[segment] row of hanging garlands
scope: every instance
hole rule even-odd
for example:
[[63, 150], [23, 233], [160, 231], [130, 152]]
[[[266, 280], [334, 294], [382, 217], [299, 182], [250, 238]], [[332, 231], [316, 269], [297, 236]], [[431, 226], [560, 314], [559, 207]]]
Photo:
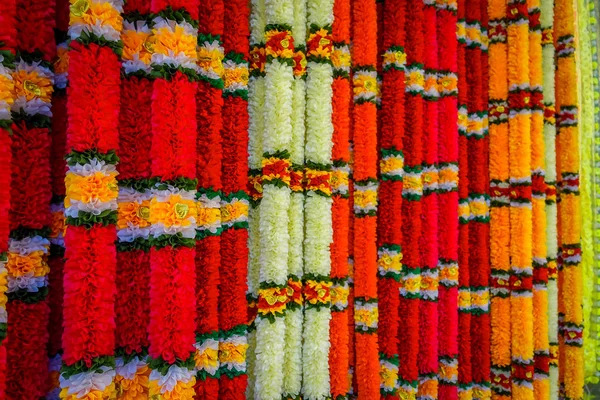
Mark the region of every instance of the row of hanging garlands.
[[119, 0], [1, 0], [0, 5], [0, 325], [0, 399], [348, 399], [583, 399], [584, 373], [580, 207], [576, 8], [573, 0], [251, 0]]

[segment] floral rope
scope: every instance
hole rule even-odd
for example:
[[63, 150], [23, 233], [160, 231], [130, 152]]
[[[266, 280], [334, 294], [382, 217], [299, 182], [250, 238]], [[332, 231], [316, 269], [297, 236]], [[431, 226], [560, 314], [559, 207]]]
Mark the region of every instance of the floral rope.
[[399, 300], [398, 292], [402, 271], [402, 214], [398, 212], [402, 207], [402, 193], [404, 169], [403, 142], [405, 126], [402, 121], [405, 99], [405, 71], [406, 55], [404, 51], [405, 39], [405, 21], [407, 9], [407, 2], [403, 0], [395, 0], [384, 3], [383, 45], [385, 49], [383, 56], [383, 71], [381, 117], [381, 137], [379, 171], [382, 179], [379, 190], [380, 203], [378, 219], [383, 223], [378, 224], [378, 295], [387, 300], [380, 305], [379, 339], [381, 395], [389, 397], [394, 395], [397, 389], [399, 362], [398, 356]]
[[330, 337], [329, 372], [332, 397], [347, 396], [351, 383], [348, 378], [350, 337], [351, 333], [348, 307], [350, 286], [348, 281], [349, 229], [350, 208], [349, 199], [349, 163], [350, 159], [349, 148], [350, 120], [352, 92], [350, 77], [351, 58], [349, 49], [351, 29], [351, 8], [349, 0], [335, 0], [333, 11], [332, 37], [334, 42], [334, 48], [331, 58], [334, 76], [333, 85], [332, 120], [334, 129], [333, 134], [331, 189], [333, 198], [332, 213], [333, 239], [331, 247], [331, 277], [332, 281], [331, 292], [332, 317], [330, 325]]
[[458, 116], [457, 101], [458, 92], [457, 81], [457, 55], [458, 39], [454, 33], [457, 21], [457, 1], [437, 0], [438, 73], [438, 87], [440, 94], [438, 105], [438, 122], [439, 126], [438, 141], [439, 172], [438, 179], [439, 212], [438, 217], [438, 266], [439, 270], [438, 339], [438, 356], [439, 360], [438, 377], [439, 382], [438, 398], [443, 400], [458, 399], [458, 311], [456, 307], [458, 296], [458, 129], [457, 120]]
[[516, 398], [533, 398], [534, 363], [532, 281], [532, 195], [531, 110], [535, 100], [531, 91], [529, 62], [522, 62], [529, 59], [529, 30], [528, 9], [525, 1], [516, 0], [509, 2], [507, 10], [508, 26], [507, 25], [509, 101], [509, 135], [510, 207], [510, 250], [511, 264], [510, 281], [512, 365], [511, 370], [511, 395]]
[[224, 51], [221, 39], [224, 31], [224, 1], [200, 1], [199, 13], [198, 64], [200, 80], [196, 97], [197, 107], [196, 116], [198, 133], [197, 144], [196, 176], [198, 180], [197, 203], [198, 213], [196, 240], [196, 338], [194, 359], [197, 372], [196, 395], [200, 398], [218, 398], [219, 394], [219, 289], [219, 272], [221, 261], [221, 237], [223, 216], [221, 210], [223, 196], [221, 174], [223, 155], [221, 133], [223, 125], [222, 112], [223, 106], [224, 68], [223, 63]]
[[[468, 137], [468, 114], [467, 103], [469, 98], [467, 74], [467, 62], [466, 19], [466, 0], [457, 0], [457, 37], [459, 42], [457, 52], [458, 100], [459, 159], [458, 165], [459, 171], [459, 182], [458, 186], [459, 200], [458, 214], [459, 218], [459, 248], [469, 248], [471, 211], [469, 201], [469, 168]], [[471, 351], [471, 293], [469, 285], [470, 269], [470, 253], [466, 251], [460, 251], [458, 261], [459, 272], [458, 307], [458, 335], [459, 339], [458, 358], [458, 399], [468, 399], [472, 397]]]
[[223, 128], [221, 133], [223, 150], [222, 170], [223, 198], [221, 205], [221, 213], [223, 228], [221, 243], [221, 259], [219, 305], [219, 364], [220, 382], [219, 393], [221, 398], [244, 399], [247, 385], [246, 365], [247, 339], [247, 303], [246, 299], [248, 254], [248, 216], [249, 198], [246, 191], [248, 186], [248, 132], [249, 28], [248, 24], [249, 16], [248, 2], [243, 0], [225, 2], [224, 26], [236, 29], [225, 29], [223, 35], [223, 45], [226, 55], [224, 61], [224, 85]]
[[[115, 328], [114, 305], [116, 266], [116, 233], [118, 188], [116, 178], [118, 135], [120, 64], [115, 50], [119, 48], [122, 25], [122, 1], [94, 1], [70, 1], [69, 31], [70, 43], [68, 74], [69, 78], [68, 99], [67, 162], [65, 210], [67, 229], [64, 239], [65, 245], [63, 322], [63, 364], [60, 377], [61, 398], [70, 399], [108, 398], [115, 390], [114, 334]], [[105, 10], [101, 15], [96, 12], [100, 9]]]
[[250, 25], [250, 75], [248, 87], [248, 110], [249, 116], [248, 137], [248, 164], [249, 168], [248, 191], [250, 197], [248, 255], [248, 275], [247, 279], [248, 289], [248, 316], [249, 322], [247, 364], [248, 377], [247, 398], [254, 398], [254, 393], [256, 378], [256, 364], [257, 360], [255, 356], [256, 344], [255, 318], [257, 314], [260, 266], [260, 202], [262, 195], [262, 138], [265, 132], [265, 122], [263, 109], [266, 94], [265, 77], [265, 69], [266, 57], [264, 44], [265, 18], [265, 0], [252, 0], [251, 4]]
[[199, 4], [197, 0], [179, 1], [153, 0], [151, 4], [152, 54], [150, 60], [151, 76], [158, 78], [153, 82], [151, 109], [152, 138], [150, 152], [151, 166], [149, 218], [151, 239], [150, 260], [150, 318], [148, 328], [150, 365], [149, 395], [169, 399], [193, 397], [195, 378], [194, 346], [195, 340], [195, 242], [198, 213], [196, 198], [196, 140], [197, 136], [196, 107], [197, 80], [200, 71], [197, 65], [197, 25]]
[[369, 399], [379, 397], [380, 389], [378, 346], [377, 253], [376, 242], [377, 184], [377, 103], [378, 90], [376, 66], [377, 62], [377, 24], [376, 5], [374, 0], [360, 0], [353, 3], [353, 88], [354, 96], [353, 119], [354, 134], [353, 195], [354, 223], [353, 229], [354, 241], [354, 309], [356, 362], [355, 369], [358, 395], [362, 398]]
[[438, 122], [440, 90], [438, 83], [438, 55], [437, 16], [435, 2], [424, 0], [423, 26], [423, 65], [425, 70], [423, 114], [422, 175], [423, 196], [421, 202], [421, 216], [422, 222], [420, 240], [421, 272], [420, 279], [421, 283], [419, 313], [419, 353], [418, 360], [419, 374], [418, 397], [425, 399], [433, 399], [438, 397], [438, 303], [439, 296], [438, 244], [438, 195], [439, 181], [438, 148], [437, 144], [439, 140]]
[[574, 8], [570, 2], [560, 0], [555, 3], [554, 25], [555, 29], [556, 69], [556, 80], [557, 140], [557, 186], [559, 190], [558, 215], [558, 271], [559, 301], [558, 307], [559, 317], [559, 363], [562, 367], [559, 374], [560, 383], [559, 396], [568, 399], [583, 399], [584, 374], [583, 369], [584, 364], [582, 343], [583, 331], [581, 252], [581, 237], [579, 191], [579, 172], [580, 168], [578, 114], [578, 87], [572, 83], [577, 79], [574, 30], [575, 29]]
[[493, 398], [507, 399], [511, 392], [510, 374], [511, 356], [510, 328], [510, 262], [509, 258], [510, 234], [509, 199], [508, 112], [508, 88], [506, 10], [506, 0], [490, 0], [488, 9], [489, 23], [489, 63], [490, 67], [489, 84], [489, 114], [490, 192], [491, 201], [490, 216], [490, 237], [496, 238], [490, 242], [491, 284], [491, 297], [490, 312], [492, 317], [491, 334], [491, 385]]
[[149, 343], [147, 333], [150, 315], [149, 303], [150, 255], [150, 207], [152, 196], [150, 187], [145, 187], [145, 183], [149, 181], [151, 169], [152, 115], [151, 111], [153, 83], [149, 78], [151, 53], [152, 32], [146, 20], [151, 8], [149, 2], [137, 1], [127, 1], [125, 6], [124, 25], [121, 37], [123, 43], [122, 64], [124, 77], [121, 88], [121, 108], [119, 118], [119, 187], [117, 233], [117, 294], [115, 303], [116, 323], [116, 389], [120, 399], [141, 399], [149, 397], [149, 370], [147, 352]]
[[465, 4], [466, 8], [466, 25], [467, 63], [468, 69], [466, 77], [468, 88], [468, 100], [467, 105], [468, 115], [466, 135], [468, 139], [469, 168], [469, 206], [470, 210], [469, 235], [469, 273], [471, 328], [471, 353], [473, 392], [473, 398], [491, 398], [490, 381], [490, 354], [489, 277], [490, 273], [489, 224], [490, 215], [489, 178], [488, 168], [489, 150], [488, 89], [488, 60], [487, 1], [477, 1], [467, 0]]
[[48, 379], [48, 366], [46, 350], [48, 343], [48, 258], [50, 249], [49, 228], [51, 224], [50, 203], [52, 196], [50, 154], [51, 101], [54, 81], [51, 63], [57, 53], [54, 38], [55, 13], [54, 1], [18, 1], [16, 10], [17, 52], [13, 75], [15, 98], [11, 108], [14, 122], [12, 138], [13, 166], [12, 175], [10, 224], [11, 230], [6, 267], [8, 272], [8, 299], [7, 310], [9, 317], [8, 322], [7, 369], [7, 383], [6, 396], [12, 398], [35, 398], [45, 395], [45, 385]]
[[7, 277], [8, 273], [6, 266], [9, 246], [11, 197], [12, 147], [11, 129], [12, 123], [11, 107], [14, 102], [15, 93], [14, 88], [14, 82], [12, 78], [16, 46], [16, 0], [9, 0], [0, 4], [0, 50], [2, 57], [0, 64], [0, 162], [4, 167], [0, 174], [0, 397], [5, 397], [7, 364], [6, 344], [3, 343], [7, 333], [7, 314], [6, 307], [8, 299], [6, 293], [8, 289]]

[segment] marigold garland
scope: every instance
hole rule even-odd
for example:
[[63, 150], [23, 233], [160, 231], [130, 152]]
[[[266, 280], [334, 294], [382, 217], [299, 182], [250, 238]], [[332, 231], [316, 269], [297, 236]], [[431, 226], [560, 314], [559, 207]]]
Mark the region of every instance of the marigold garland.
[[196, 395], [200, 398], [219, 398], [219, 318], [218, 314], [219, 298], [219, 270], [221, 262], [221, 240], [220, 235], [223, 229], [221, 168], [222, 156], [221, 141], [223, 97], [222, 95], [224, 70], [223, 64], [224, 52], [221, 39], [224, 29], [224, 1], [200, 1], [200, 22], [198, 42], [198, 64], [201, 80], [198, 85], [197, 102], [197, 151], [196, 174], [198, 181], [198, 218], [196, 252], [196, 347], [195, 359], [197, 372]]
[[225, 2], [224, 26], [237, 28], [224, 30], [223, 45], [226, 55], [224, 63], [224, 87], [223, 128], [221, 135], [223, 139], [223, 153], [222, 178], [224, 197], [220, 207], [224, 230], [221, 241], [221, 266], [220, 275], [221, 283], [219, 296], [219, 327], [221, 334], [219, 341], [220, 383], [220, 397], [243, 400], [247, 385], [246, 365], [247, 339], [247, 304], [246, 300], [248, 252], [248, 216], [249, 198], [247, 193], [248, 177], [248, 107], [249, 53], [249, 10], [247, 2], [242, 0]]
[[558, 216], [558, 266], [559, 302], [558, 306], [559, 318], [559, 365], [564, 367], [559, 370], [560, 396], [571, 399], [579, 399], [583, 397], [584, 373], [583, 369], [584, 363], [582, 343], [583, 330], [582, 291], [581, 252], [581, 237], [579, 191], [579, 166], [578, 97], [578, 87], [572, 83], [577, 80], [574, 33], [575, 25], [573, 5], [568, 1], [560, 0], [555, 3], [554, 23], [555, 29], [556, 69], [556, 80], [557, 140], [557, 185], [559, 189]]
[[525, 1], [516, 0], [509, 2], [507, 10], [508, 23], [507, 32], [508, 54], [509, 108], [509, 142], [510, 200], [511, 241], [510, 246], [511, 264], [510, 297], [511, 301], [512, 383], [512, 396], [526, 399], [533, 397], [534, 362], [532, 284], [532, 210], [531, 147], [531, 117], [532, 93], [530, 87], [529, 62], [525, 63], [521, 60], [529, 60], [529, 26], [527, 5]]
[[48, 365], [46, 357], [46, 350], [48, 343], [48, 259], [50, 247], [48, 231], [51, 222], [50, 203], [52, 192], [50, 177], [50, 135], [51, 99], [54, 81], [50, 63], [56, 54], [53, 29], [55, 25], [55, 6], [54, 1], [17, 1], [16, 10], [17, 52], [12, 78], [14, 83], [15, 97], [11, 109], [15, 123], [12, 140], [13, 161], [10, 216], [11, 230], [6, 267], [8, 274], [8, 298], [7, 313], [13, 316], [8, 319], [7, 374], [6, 396], [13, 398], [35, 398], [45, 395], [48, 378]]
[[438, 344], [439, 367], [438, 372], [438, 399], [458, 399], [458, 381], [457, 361], [458, 353], [458, 311], [457, 307], [458, 291], [458, 131], [457, 120], [458, 116], [457, 103], [458, 90], [457, 83], [457, 53], [458, 40], [455, 34], [457, 18], [456, 1], [447, 2], [442, 0], [436, 2], [437, 10], [438, 66], [439, 70], [438, 81], [440, 96], [438, 111], [439, 134], [438, 139], [439, 173], [438, 187], [439, 197], [438, 230], [439, 306], [438, 328]]

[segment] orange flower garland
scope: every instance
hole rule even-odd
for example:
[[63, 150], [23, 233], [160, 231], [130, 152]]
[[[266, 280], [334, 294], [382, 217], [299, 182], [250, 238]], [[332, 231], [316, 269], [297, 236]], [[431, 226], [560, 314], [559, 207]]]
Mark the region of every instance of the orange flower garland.
[[354, 285], [354, 316], [356, 336], [355, 341], [356, 360], [355, 369], [358, 399], [371, 399], [379, 397], [380, 386], [378, 350], [377, 265], [376, 231], [377, 189], [376, 177], [377, 173], [377, 111], [376, 107], [377, 87], [376, 74], [377, 54], [377, 21], [375, 0], [356, 0], [353, 9], [353, 45], [354, 97], [353, 118], [355, 134], [354, 139], [354, 163], [353, 167], [354, 189]]

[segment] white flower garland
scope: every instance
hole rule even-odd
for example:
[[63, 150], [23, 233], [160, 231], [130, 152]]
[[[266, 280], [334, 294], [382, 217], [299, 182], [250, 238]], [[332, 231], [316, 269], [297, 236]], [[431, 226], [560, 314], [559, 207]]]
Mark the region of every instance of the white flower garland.
[[[556, 195], [553, 202], [547, 202], [546, 211], [547, 247], [547, 259], [549, 272], [548, 291], [548, 327], [551, 359], [553, 352], [558, 357], [558, 288], [556, 276], [556, 270], [558, 253], [557, 230], [557, 214]], [[555, 54], [554, 45], [551, 40], [553, 35], [554, 5], [554, 0], [542, 0], [540, 17], [542, 29], [543, 41], [542, 59], [543, 69], [543, 93], [545, 108], [554, 111], [555, 101], [555, 88], [554, 84], [555, 74]], [[547, 117], [544, 126], [544, 136], [546, 171], [546, 185], [556, 188], [556, 152], [555, 148], [556, 128], [552, 116], [550, 121]], [[558, 400], [559, 388], [558, 366], [550, 364], [550, 400]], [[548, 35], [550, 35], [550, 43], [544, 43], [544, 41]]]

